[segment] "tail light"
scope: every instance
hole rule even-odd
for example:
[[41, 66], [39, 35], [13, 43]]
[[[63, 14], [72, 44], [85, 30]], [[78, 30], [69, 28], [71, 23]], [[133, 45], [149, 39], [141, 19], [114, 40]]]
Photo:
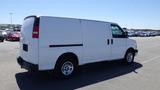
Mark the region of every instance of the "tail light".
[[39, 38], [39, 18], [36, 17], [35, 20], [33, 28], [32, 37], [33, 38]]

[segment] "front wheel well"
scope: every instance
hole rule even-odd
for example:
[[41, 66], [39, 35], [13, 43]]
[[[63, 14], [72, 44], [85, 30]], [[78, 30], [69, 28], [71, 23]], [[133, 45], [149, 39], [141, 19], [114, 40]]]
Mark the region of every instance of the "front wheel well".
[[126, 53], [130, 51], [134, 52], [135, 55], [134, 48], [130, 47], [132, 48], [128, 48], [126, 52]]

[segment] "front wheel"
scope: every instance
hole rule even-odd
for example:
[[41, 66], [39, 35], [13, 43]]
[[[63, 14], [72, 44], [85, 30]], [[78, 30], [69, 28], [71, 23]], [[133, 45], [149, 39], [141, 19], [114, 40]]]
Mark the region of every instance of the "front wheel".
[[133, 51], [130, 50], [128, 51], [127, 52], [124, 59], [126, 64], [130, 64], [134, 62], [134, 56], [135, 56]]

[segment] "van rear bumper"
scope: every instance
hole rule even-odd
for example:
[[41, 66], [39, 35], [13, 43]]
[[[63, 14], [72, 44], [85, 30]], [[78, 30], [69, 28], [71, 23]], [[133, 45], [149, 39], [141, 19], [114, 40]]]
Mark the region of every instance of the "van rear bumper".
[[18, 64], [22, 67], [20, 68], [23, 68], [27, 70], [34, 71], [38, 71], [38, 65], [27, 62], [25, 60], [24, 61], [22, 57], [18, 57], [17, 60]]

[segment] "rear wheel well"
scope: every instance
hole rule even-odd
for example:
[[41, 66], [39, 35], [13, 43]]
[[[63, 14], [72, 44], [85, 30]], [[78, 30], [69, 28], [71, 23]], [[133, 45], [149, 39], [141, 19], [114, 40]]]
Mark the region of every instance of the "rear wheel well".
[[71, 52], [66, 52], [68, 53], [65, 53], [59, 56], [58, 60], [57, 58], [56, 66], [60, 64], [61, 61], [62, 63], [61, 59], [62, 61], [62, 58], [67, 57], [68, 58], [72, 58], [74, 60], [72, 60], [77, 66], [79, 64], [77, 55]]

